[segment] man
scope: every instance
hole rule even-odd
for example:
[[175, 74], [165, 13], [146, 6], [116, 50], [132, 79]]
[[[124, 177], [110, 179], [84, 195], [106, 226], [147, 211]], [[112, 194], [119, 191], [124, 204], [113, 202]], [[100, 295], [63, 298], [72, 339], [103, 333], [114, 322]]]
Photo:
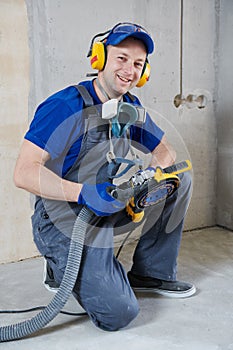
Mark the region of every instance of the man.
[[[52, 95], [38, 107], [22, 146], [16, 166], [14, 177], [16, 185], [36, 195], [35, 211], [32, 220], [34, 239], [39, 251], [46, 258], [51, 274], [59, 286], [66, 266], [73, 222], [84, 204], [94, 213], [86, 234], [86, 238], [79, 275], [73, 293], [96, 326], [109, 331], [117, 330], [127, 325], [135, 318], [139, 311], [137, 300], [133, 291], [149, 291], [172, 297], [187, 297], [195, 293], [195, 288], [192, 284], [176, 281], [176, 264], [181, 238], [184, 219], [189, 201], [191, 189], [191, 179], [188, 173], [180, 174], [180, 186], [178, 191], [157, 206], [152, 206], [145, 211], [145, 218], [141, 236], [134, 253], [132, 270], [127, 275], [122, 265], [114, 256], [113, 236], [136, 226], [126, 214], [125, 203], [113, 198], [108, 192], [108, 188], [115, 188], [114, 179], [127, 171], [127, 165], [137, 164], [137, 159], [127, 160], [129, 150], [133, 154], [133, 146], [151, 155], [149, 169], [153, 171], [158, 166], [165, 168], [175, 163], [176, 152], [168, 142], [164, 133], [152, 120], [147, 113], [145, 120], [138, 122], [136, 108], [143, 108], [137, 97], [127, 93], [136, 86], [142, 86], [148, 79], [148, 55], [153, 52], [154, 44], [150, 35], [141, 26], [131, 23], [120, 23], [107, 32], [106, 37], [99, 42], [92, 41], [90, 52], [92, 67], [98, 70], [98, 78], [80, 83], [84, 90], [71, 86]], [[103, 108], [110, 99], [115, 107], [132, 108], [132, 112], [104, 115]], [[118, 167], [126, 162], [126, 169], [121, 172]], [[91, 101], [88, 108], [85, 99]], [[120, 115], [126, 117], [120, 120]]]

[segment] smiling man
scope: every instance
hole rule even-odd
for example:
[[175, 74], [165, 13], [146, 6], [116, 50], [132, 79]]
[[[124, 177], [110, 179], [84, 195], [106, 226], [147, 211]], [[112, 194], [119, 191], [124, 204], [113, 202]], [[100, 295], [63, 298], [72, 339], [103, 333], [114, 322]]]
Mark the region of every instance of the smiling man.
[[[146, 48], [144, 44], [141, 40], [130, 37], [127, 38], [116, 46], [108, 45], [107, 48], [107, 61], [104, 70], [100, 71], [98, 75], [99, 81], [109, 96], [111, 98], [115, 98], [120, 99], [123, 95], [136, 86], [140, 78], [146, 59], [147, 55]], [[98, 86], [94, 85], [96, 86], [97, 93], [99, 93]]]
[[168, 141], [165, 134], [145, 111], [138, 98], [129, 92], [134, 87], [141, 87], [149, 80], [150, 68], [148, 57], [154, 50], [153, 40], [144, 28], [134, 23], [119, 23], [106, 33], [102, 40], [94, 41], [103, 34], [95, 35], [92, 41], [89, 55], [92, 68], [97, 70], [97, 78], [81, 82], [75, 86], [69, 86], [49, 97], [39, 105], [26, 135], [15, 167], [14, 180], [16, 185], [36, 195], [35, 208], [32, 220], [34, 240], [40, 252], [45, 258], [47, 268], [44, 282], [47, 287], [56, 289], [60, 284], [66, 267], [71, 235], [75, 219], [84, 205], [94, 213], [87, 229], [80, 270], [73, 294], [86, 311], [96, 326], [109, 331], [117, 330], [126, 326], [137, 316], [139, 309], [134, 291], [145, 291], [176, 298], [189, 297], [195, 293], [195, 286], [189, 283], [176, 281], [177, 261], [184, 220], [191, 195], [191, 179], [189, 173], [179, 175], [180, 189], [157, 206], [152, 206], [146, 210], [140, 239], [135, 249], [131, 271], [127, 274], [124, 268], [114, 255], [114, 235], [127, 232], [138, 225], [125, 210], [127, 202], [118, 200], [110, 195], [109, 189], [116, 189], [115, 180], [127, 175], [128, 168], [134, 168], [136, 174], [142, 175], [143, 163], [135, 155], [135, 148], [151, 156], [147, 170], [154, 173], [156, 167], [165, 168], [175, 163], [176, 153]]

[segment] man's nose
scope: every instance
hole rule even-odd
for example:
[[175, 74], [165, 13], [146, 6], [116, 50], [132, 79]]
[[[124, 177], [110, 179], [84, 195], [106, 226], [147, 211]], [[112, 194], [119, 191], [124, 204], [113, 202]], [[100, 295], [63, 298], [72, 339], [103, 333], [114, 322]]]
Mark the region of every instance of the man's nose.
[[129, 61], [125, 63], [125, 67], [124, 68], [127, 73], [132, 73], [133, 71], [133, 69], [134, 67], [132, 62]]

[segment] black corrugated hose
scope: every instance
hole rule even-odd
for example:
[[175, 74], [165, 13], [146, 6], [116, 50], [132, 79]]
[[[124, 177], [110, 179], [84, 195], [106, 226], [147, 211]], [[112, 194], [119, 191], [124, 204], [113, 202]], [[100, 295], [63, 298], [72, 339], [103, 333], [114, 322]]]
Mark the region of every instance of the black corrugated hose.
[[48, 305], [40, 312], [32, 318], [22, 322], [6, 326], [0, 327], [0, 342], [1, 342], [19, 339], [34, 333], [42, 328], [55, 318], [67, 302], [71, 294], [77, 278], [81, 261], [82, 254], [87, 226], [93, 214], [87, 207], [83, 207], [78, 215], [73, 227], [72, 235], [66, 269], [60, 286], [54, 297]]

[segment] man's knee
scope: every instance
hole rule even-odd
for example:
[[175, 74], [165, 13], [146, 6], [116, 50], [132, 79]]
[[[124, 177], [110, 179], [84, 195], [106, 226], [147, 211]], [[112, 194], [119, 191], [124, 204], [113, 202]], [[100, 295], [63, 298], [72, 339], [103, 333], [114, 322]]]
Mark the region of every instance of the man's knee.
[[[167, 222], [165, 231], [168, 233], [174, 232], [174, 231], [181, 223], [183, 226], [184, 219], [186, 215], [188, 207], [190, 202], [192, 191], [192, 175], [190, 172], [186, 172], [179, 175], [181, 182], [176, 194], [176, 199], [175, 204], [171, 206], [170, 211], [169, 218]], [[179, 228], [178, 231], [176, 232], [179, 232]]]
[[139, 312], [139, 307], [136, 298], [131, 299], [127, 298], [128, 297], [124, 295], [120, 295], [111, 299], [111, 305], [107, 300], [104, 306], [102, 312], [90, 314], [90, 316], [95, 325], [100, 328], [107, 331], [116, 331], [127, 326], [133, 319], [135, 319]]

